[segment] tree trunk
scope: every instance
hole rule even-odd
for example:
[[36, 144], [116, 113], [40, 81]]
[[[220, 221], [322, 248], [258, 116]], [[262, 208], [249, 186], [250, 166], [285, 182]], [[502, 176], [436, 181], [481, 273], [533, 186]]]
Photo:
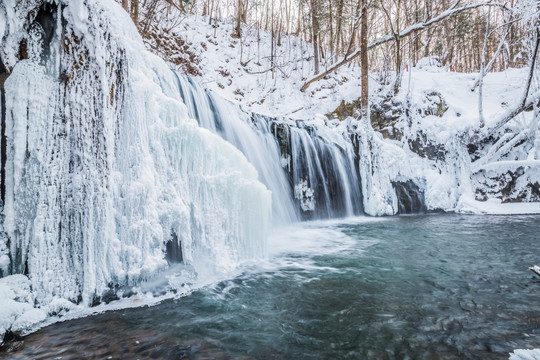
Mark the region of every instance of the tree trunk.
[[343, 49], [343, 43], [342, 26], [343, 10], [344, 0], [339, 0], [337, 10], [337, 15], [336, 36], [336, 54], [338, 54], [339, 56], [340, 49]]
[[314, 50], [314, 75], [317, 75], [319, 72], [319, 39], [318, 9], [318, 0], [310, 0], [311, 9], [312, 31], [312, 42]]
[[396, 23], [394, 31], [395, 42], [396, 50], [395, 48], [396, 54], [395, 62], [396, 70], [396, 77], [394, 85], [394, 93], [397, 94], [399, 90], [401, 83], [401, 70], [402, 62], [401, 41], [401, 37], [399, 36], [400, 30], [400, 26], [401, 4], [401, 0], [397, 0], [396, 19]]
[[129, 12], [129, 4], [128, 0], [122, 0], [122, 6], [126, 12]]
[[361, 99], [362, 117], [368, 121], [369, 109], [369, 78], [368, 73], [369, 69], [368, 56], [368, 28], [367, 23], [368, 19], [367, 12], [367, 0], [361, 0], [361, 21], [360, 42], [360, 46], [361, 80]]
[[133, 21], [138, 28], [139, 22], [139, 0], [131, 0], [131, 16]]
[[237, 0], [237, 9], [236, 24], [234, 30], [233, 37], [240, 38], [241, 36], [241, 29], [242, 9], [242, 0]]

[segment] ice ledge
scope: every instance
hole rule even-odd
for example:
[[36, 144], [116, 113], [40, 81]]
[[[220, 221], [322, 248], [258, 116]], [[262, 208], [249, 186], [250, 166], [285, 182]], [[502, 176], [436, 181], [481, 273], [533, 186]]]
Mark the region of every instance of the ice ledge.
[[499, 199], [488, 199], [486, 202], [478, 201], [469, 196], [464, 195], [460, 198], [455, 212], [465, 213], [499, 215], [517, 215], [540, 214], [540, 202], [516, 203], [504, 203]]

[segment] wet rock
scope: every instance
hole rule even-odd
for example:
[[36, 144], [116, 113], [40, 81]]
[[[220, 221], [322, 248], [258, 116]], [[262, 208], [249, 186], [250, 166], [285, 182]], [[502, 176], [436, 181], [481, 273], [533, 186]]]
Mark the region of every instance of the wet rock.
[[183, 263], [183, 258], [182, 245], [176, 233], [173, 229], [171, 233], [171, 238], [166, 244], [166, 259], [169, 264], [174, 263]]
[[107, 303], [105, 304], [109, 304], [112, 301], [119, 300], [119, 298], [115, 290], [114, 290], [111, 289], [106, 291], [102, 294], [101, 301]]
[[24, 347], [24, 342], [23, 337], [19, 334], [8, 330], [4, 335], [4, 339], [0, 346], [0, 353], [12, 353], [16, 352], [20, 350]]
[[275, 122], [272, 122], [271, 128], [273, 133], [279, 144], [280, 150], [282, 156], [290, 156], [291, 154], [290, 132], [289, 127], [287, 124]]

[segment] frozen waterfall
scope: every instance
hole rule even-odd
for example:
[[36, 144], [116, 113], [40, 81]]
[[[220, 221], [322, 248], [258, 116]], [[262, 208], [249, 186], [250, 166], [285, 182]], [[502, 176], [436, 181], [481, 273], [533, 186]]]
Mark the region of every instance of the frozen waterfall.
[[[0, 252], [8, 248], [9, 262], [1, 252], [2, 274], [24, 273], [28, 275], [36, 303], [47, 304], [58, 298], [89, 304], [109, 288], [135, 285], [167, 267], [167, 261], [182, 260], [198, 273], [230, 271], [242, 261], [264, 256], [267, 231], [271, 218], [271, 194], [258, 179], [257, 171], [236, 148], [188, 118], [187, 108], [180, 100], [176, 79], [165, 63], [145, 50], [141, 38], [126, 13], [114, 1], [82, 1], [28, 2], [23, 5], [7, 4], [20, 13], [11, 14], [8, 26], [0, 36], [3, 53], [9, 53], [11, 45], [24, 41], [28, 49], [26, 58], [2, 58], [12, 70], [4, 85], [7, 156], [5, 169], [4, 230], [7, 236], [0, 236]], [[26, 16], [32, 9], [38, 14], [28, 33], [24, 32]], [[0, 17], [5, 18], [6, 8], [0, 7]]]
[[330, 127], [321, 118], [310, 121], [298, 121], [255, 114], [204, 89], [191, 78], [181, 74], [176, 74], [182, 99], [187, 106], [190, 117], [195, 118], [200, 125], [219, 135], [243, 152], [248, 159], [257, 169], [261, 177], [261, 181], [272, 191], [274, 218], [277, 225], [289, 223], [301, 219], [317, 219], [352, 216], [362, 213], [362, 198], [359, 178], [357, 173], [355, 149], [346, 132], [341, 133]]
[[[106, 0], [31, 0], [24, 2], [5, 0], [0, 5], [0, 21], [10, 18], [0, 30], [0, 69], [2, 97], [2, 150], [0, 221], [0, 276], [22, 274], [10, 279], [24, 278], [25, 288], [32, 289], [24, 306], [44, 308], [59, 301], [92, 305], [111, 292], [123, 291], [158, 276], [180, 261], [195, 276], [214, 278], [237, 268], [243, 261], [265, 257], [268, 229], [302, 220], [323, 219], [363, 214], [380, 215], [396, 213], [399, 200], [390, 184], [401, 172], [399, 164], [389, 167], [396, 153], [372, 146], [346, 124], [320, 117], [304, 121], [254, 114], [205, 90], [191, 78], [170, 70], [162, 60], [147, 51], [130, 18], [117, 3]], [[420, 202], [407, 197], [410, 209]], [[408, 183], [400, 191], [407, 195]], [[58, 312], [53, 305], [49, 314]]]

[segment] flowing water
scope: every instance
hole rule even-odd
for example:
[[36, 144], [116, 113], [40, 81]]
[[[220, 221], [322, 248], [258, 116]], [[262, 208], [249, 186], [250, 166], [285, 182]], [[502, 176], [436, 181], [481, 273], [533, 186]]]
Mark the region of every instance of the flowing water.
[[113, 311], [86, 318], [58, 323], [28, 336], [23, 349], [9, 357], [15, 359], [33, 358], [190, 359], [227, 359], [231, 358], [258, 359], [378, 359], [385, 358], [454, 359], [475, 358], [479, 359], [506, 358], [514, 348], [540, 348], [540, 278], [528, 270], [528, 266], [540, 263], [540, 216], [498, 217], [494, 216], [429, 215], [379, 218], [355, 218], [341, 221], [308, 223], [284, 229], [272, 237], [267, 261], [246, 265], [238, 276], [204, 287], [178, 299], [165, 301], [156, 306]]
[[249, 112], [245, 110], [237, 104], [230, 102], [206, 90], [192, 78], [175, 72], [181, 99], [186, 104], [190, 118], [196, 119], [201, 126], [215, 133], [232, 144], [244, 154], [252, 165], [256, 167], [261, 181], [272, 191], [274, 223], [278, 225], [288, 224], [303, 219], [323, 219], [358, 215], [362, 213], [362, 199], [360, 183], [355, 165], [355, 150], [349, 136], [327, 126], [319, 126], [312, 122], [271, 117]]

